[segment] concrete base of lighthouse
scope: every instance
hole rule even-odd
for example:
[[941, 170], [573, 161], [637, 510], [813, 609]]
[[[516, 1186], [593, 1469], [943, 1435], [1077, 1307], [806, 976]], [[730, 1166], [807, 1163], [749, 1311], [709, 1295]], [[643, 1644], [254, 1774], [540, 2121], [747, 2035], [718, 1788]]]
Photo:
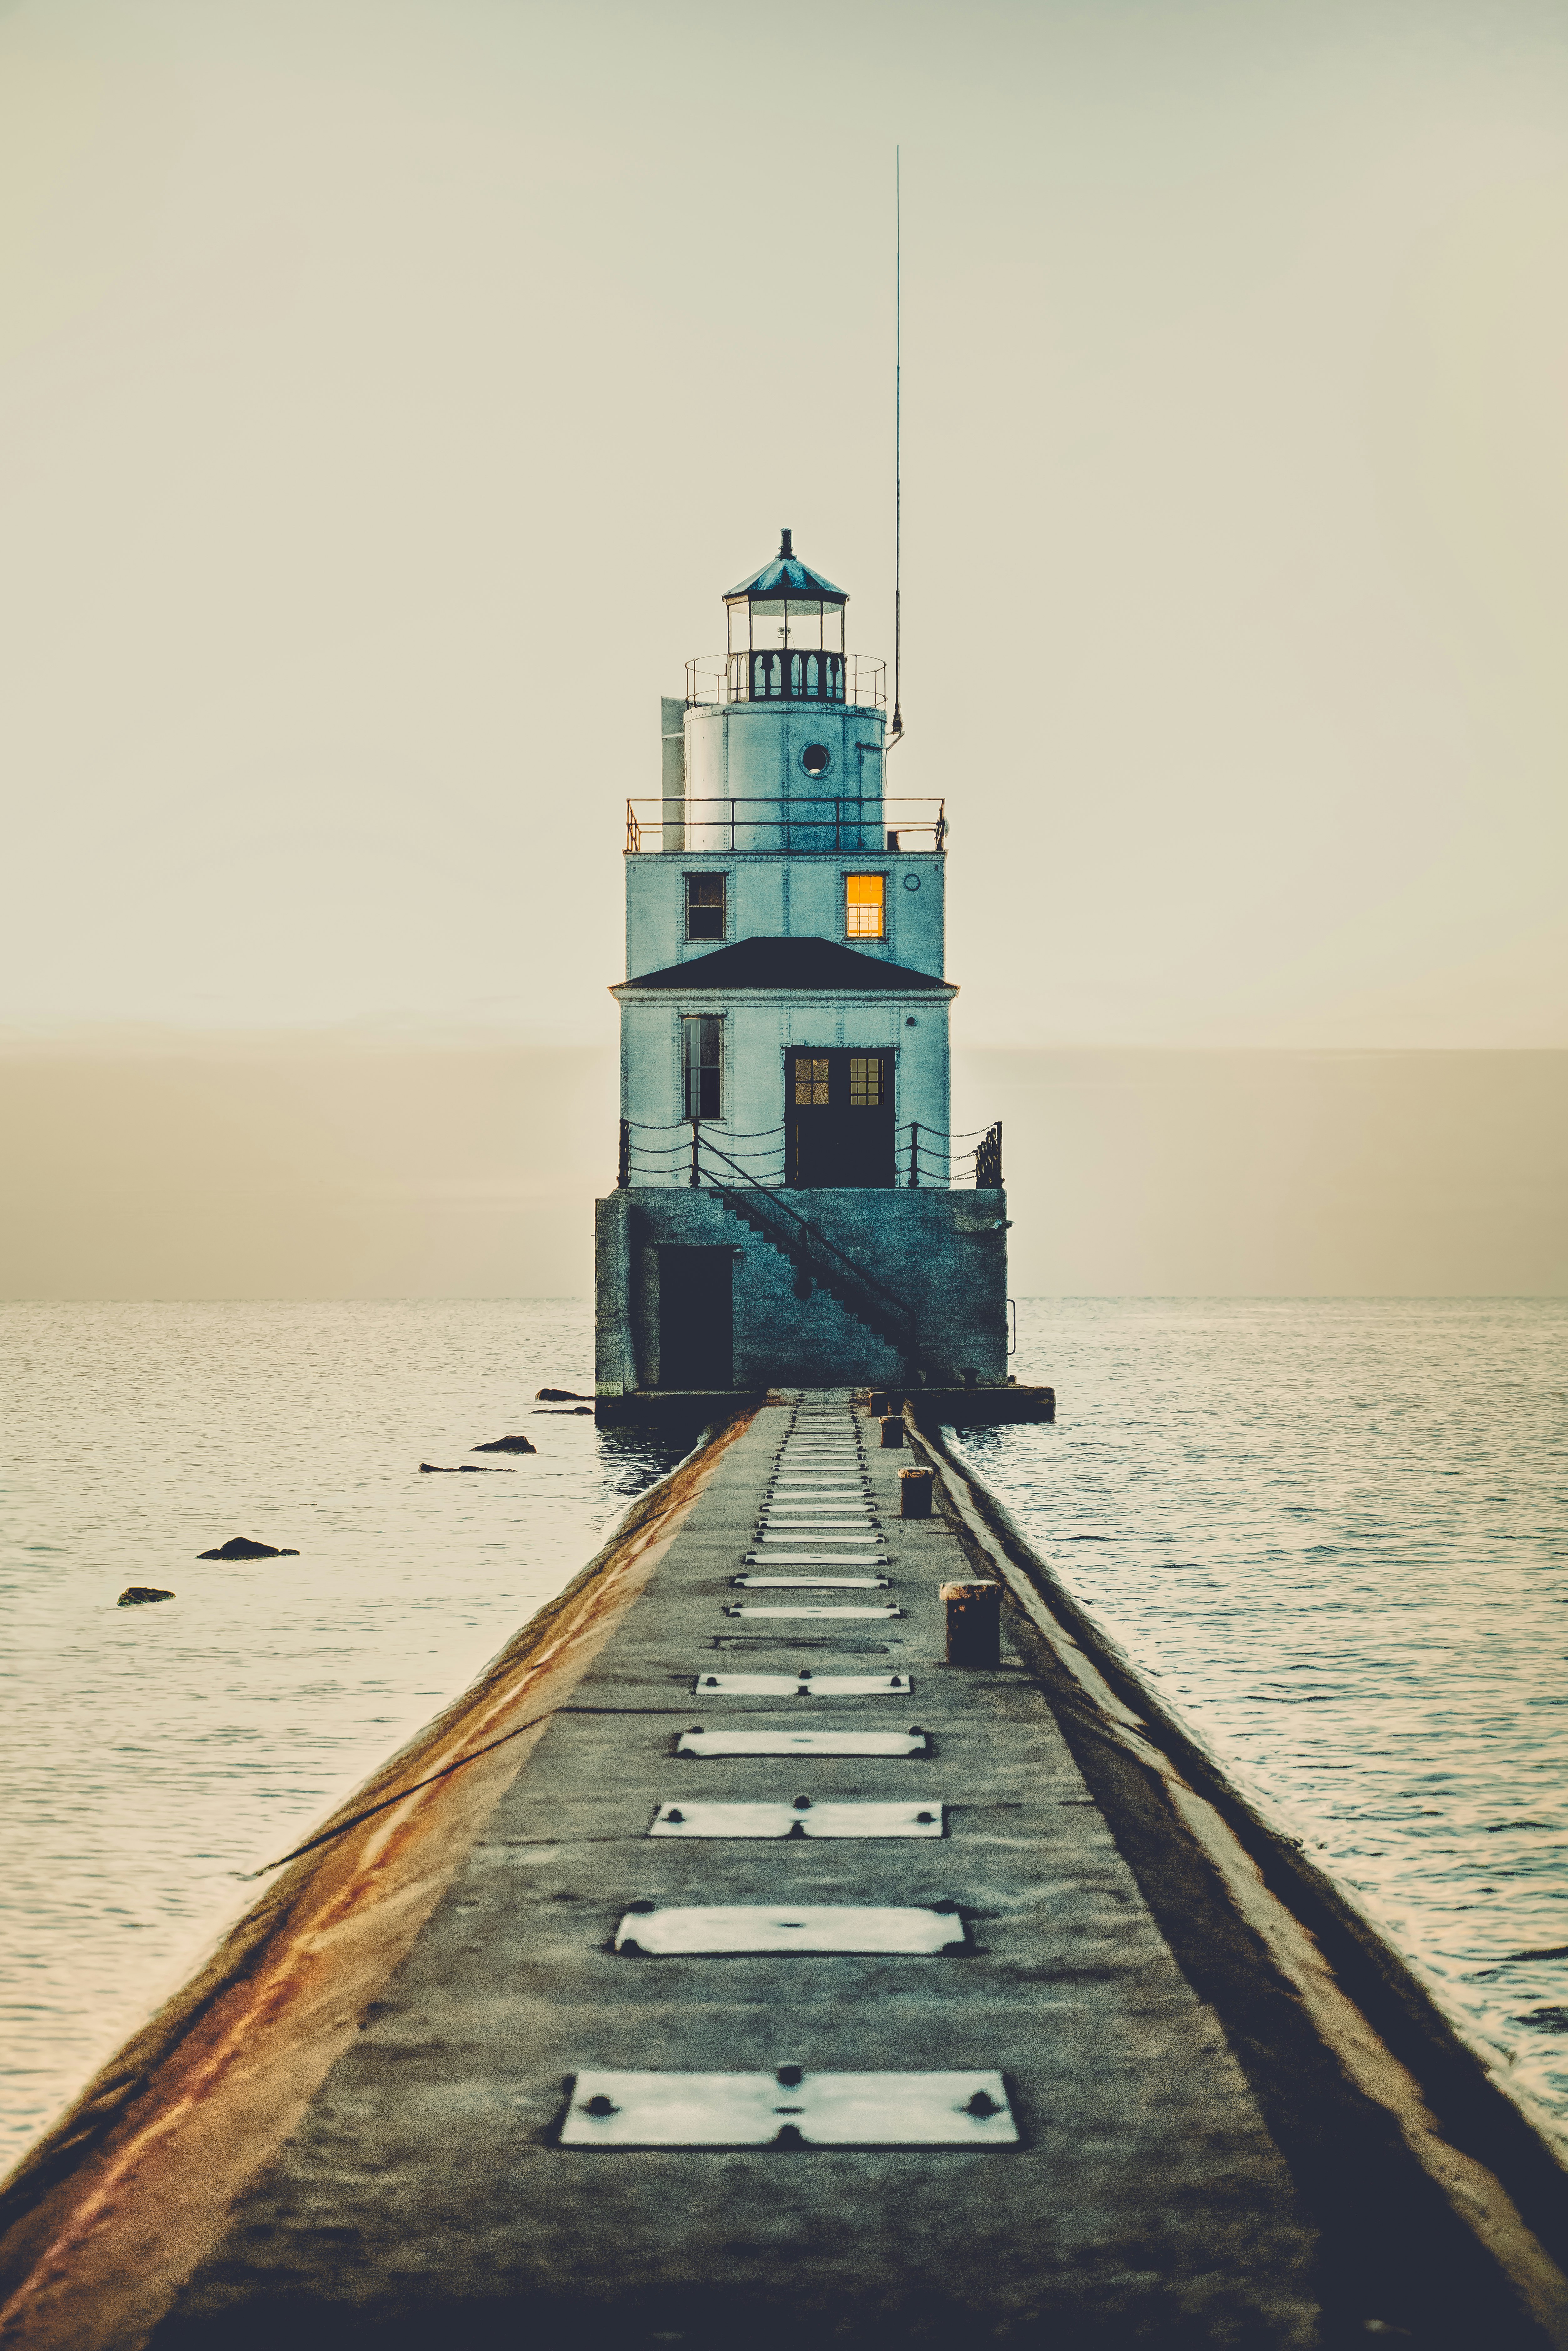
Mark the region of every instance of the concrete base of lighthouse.
[[626, 1187], [596, 1203], [597, 1395], [602, 1405], [632, 1395], [763, 1390], [779, 1386], [1007, 1389], [1007, 1210], [1005, 1192], [886, 1189], [726, 1191], [708, 1188]]

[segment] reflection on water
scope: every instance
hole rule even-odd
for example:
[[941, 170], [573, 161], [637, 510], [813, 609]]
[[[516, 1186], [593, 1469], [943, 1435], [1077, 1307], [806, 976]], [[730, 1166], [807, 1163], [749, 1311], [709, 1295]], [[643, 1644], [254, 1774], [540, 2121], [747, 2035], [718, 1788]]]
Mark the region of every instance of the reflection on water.
[[1568, 1301], [1046, 1301], [1022, 1304], [1018, 1375], [1055, 1382], [1061, 1416], [1054, 1426], [962, 1432], [963, 1445], [1055, 1570], [1216, 1751], [1291, 1819], [1315, 1856], [1350, 1886], [1469, 2030], [1504, 2053], [1513, 2080], [1568, 2119], [1568, 1541], [1563, 1504], [1568, 1444]]
[[[592, 1553], [606, 1522], [685, 1448], [637, 1431], [596, 1432], [591, 1416], [532, 1415], [539, 1385], [591, 1388], [591, 1311], [580, 1301], [266, 1305], [24, 1305], [0, 1308], [6, 1461], [0, 1473], [7, 1864], [0, 1929], [0, 2166], [16, 2153], [256, 1892], [235, 1877], [280, 1855], [447, 1700]], [[539, 1447], [507, 1475], [424, 1477], [418, 1463], [508, 1462], [467, 1448], [517, 1431]], [[236, 1532], [301, 1554], [239, 1565], [195, 1559]], [[174, 1589], [173, 1602], [120, 1610], [116, 1596], [133, 1583]]]

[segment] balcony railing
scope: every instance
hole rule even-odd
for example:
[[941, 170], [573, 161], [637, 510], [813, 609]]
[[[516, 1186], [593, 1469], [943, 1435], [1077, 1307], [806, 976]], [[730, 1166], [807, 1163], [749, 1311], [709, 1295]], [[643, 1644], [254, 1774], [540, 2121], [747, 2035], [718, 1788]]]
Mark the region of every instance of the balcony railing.
[[880, 658], [789, 646], [772, 650], [697, 657], [686, 663], [687, 706], [754, 702], [790, 702], [881, 710], [886, 708], [885, 662]]
[[800, 853], [884, 852], [909, 850], [943, 852], [946, 837], [944, 799], [819, 798], [805, 795], [788, 798], [708, 798], [628, 799], [626, 851], [635, 852], [759, 850]]
[[[733, 1132], [719, 1122], [690, 1119], [662, 1125], [621, 1120], [618, 1188], [639, 1186], [700, 1187], [707, 1182], [760, 1189], [800, 1188], [788, 1183], [788, 1131], [783, 1125], [768, 1131]], [[1000, 1190], [1003, 1186], [1000, 1122], [960, 1135], [912, 1121], [896, 1129], [894, 1146], [894, 1183], [899, 1188]]]

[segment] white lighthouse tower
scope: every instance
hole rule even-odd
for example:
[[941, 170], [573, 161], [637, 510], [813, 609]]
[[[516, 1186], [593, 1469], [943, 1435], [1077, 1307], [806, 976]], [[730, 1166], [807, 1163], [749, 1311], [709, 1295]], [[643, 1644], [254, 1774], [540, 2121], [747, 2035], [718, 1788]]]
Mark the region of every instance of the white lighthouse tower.
[[627, 803], [627, 978], [612, 989], [622, 1009], [619, 1186], [597, 1206], [598, 1395], [602, 1409], [626, 1400], [803, 1384], [983, 1388], [1007, 1385], [1006, 1208], [998, 1126], [964, 1139], [949, 1133], [948, 1012], [956, 989], [944, 969], [945, 803], [886, 798], [884, 664], [848, 650], [845, 592], [795, 555], [786, 529], [777, 557], [726, 595], [726, 652], [688, 663], [685, 697], [663, 703], [661, 797]]

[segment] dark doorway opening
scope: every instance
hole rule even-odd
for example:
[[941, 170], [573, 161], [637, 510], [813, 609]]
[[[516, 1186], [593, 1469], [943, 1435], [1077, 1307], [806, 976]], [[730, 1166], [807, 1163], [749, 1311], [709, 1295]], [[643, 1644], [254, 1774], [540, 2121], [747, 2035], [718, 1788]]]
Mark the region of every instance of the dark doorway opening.
[[804, 1187], [889, 1187], [894, 1184], [894, 1057], [891, 1052], [790, 1048], [786, 1056], [786, 1107], [789, 1182]]
[[666, 1389], [728, 1389], [733, 1383], [732, 1282], [734, 1253], [731, 1248], [664, 1246], [659, 1251], [659, 1387]]

